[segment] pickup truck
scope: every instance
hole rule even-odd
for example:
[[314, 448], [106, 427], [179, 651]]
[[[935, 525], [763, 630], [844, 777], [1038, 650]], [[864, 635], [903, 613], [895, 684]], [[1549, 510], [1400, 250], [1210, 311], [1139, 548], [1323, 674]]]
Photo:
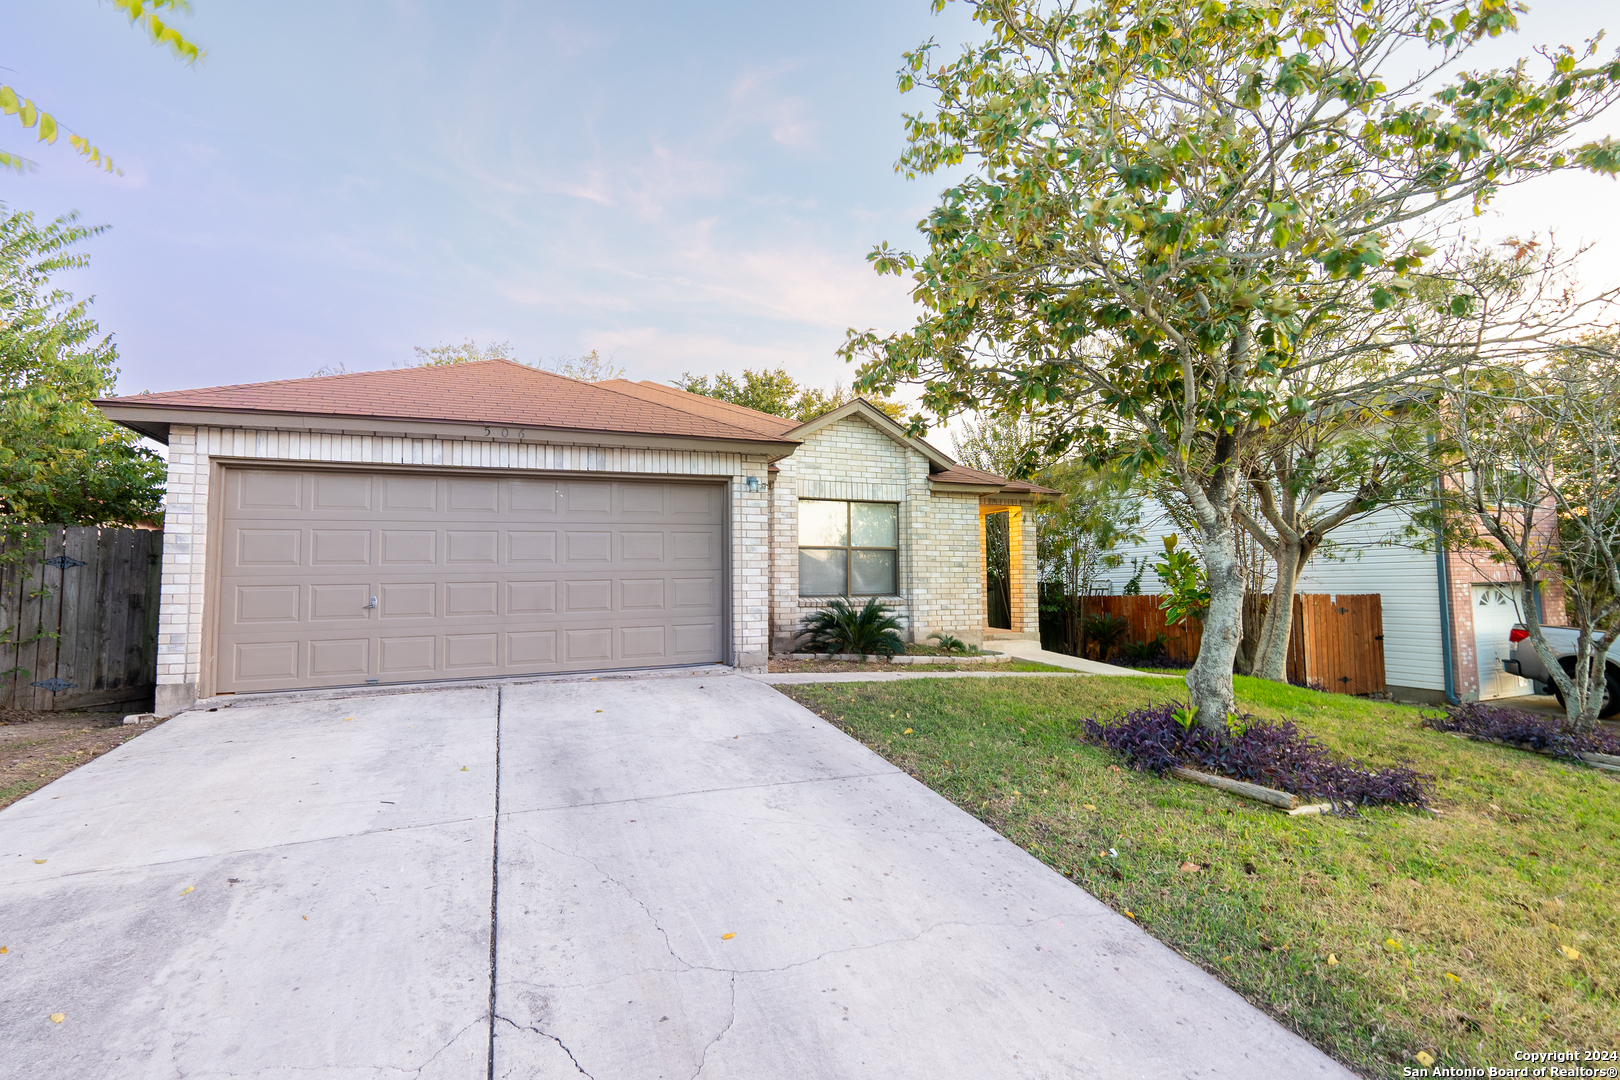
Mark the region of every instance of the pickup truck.
[[[1508, 636], [1511, 644], [1510, 657], [1501, 661], [1506, 672], [1534, 681], [1548, 688], [1556, 697], [1560, 705], [1564, 705], [1564, 697], [1529, 641], [1530, 631], [1521, 623], [1513, 627]], [[1577, 648], [1579, 631], [1573, 628], [1543, 625], [1542, 633], [1567, 673], [1572, 671]], [[1620, 712], [1620, 657], [1611, 651], [1606, 666], [1605, 696], [1597, 714], [1606, 719]]]

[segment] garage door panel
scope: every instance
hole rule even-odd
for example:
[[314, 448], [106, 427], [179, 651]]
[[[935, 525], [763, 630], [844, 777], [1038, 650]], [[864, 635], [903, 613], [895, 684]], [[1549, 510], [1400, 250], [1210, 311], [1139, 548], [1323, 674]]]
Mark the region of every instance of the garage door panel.
[[429, 678], [436, 671], [437, 635], [409, 637], [380, 637], [378, 644], [378, 669], [381, 674], [395, 676], [418, 675]]
[[565, 661], [574, 664], [606, 664], [612, 661], [612, 629], [604, 628], [569, 630], [564, 632]]
[[300, 642], [293, 640], [267, 642], [250, 642], [238, 644], [229, 655], [235, 681], [239, 684], [253, 681], [297, 679]]
[[329, 622], [334, 620], [363, 621], [368, 619], [369, 583], [324, 583], [310, 585], [310, 620], [318, 622]]
[[309, 672], [311, 677], [317, 679], [329, 679], [338, 678], [362, 680], [370, 674], [370, 638], [346, 638], [342, 639], [311, 641], [309, 651], [310, 659]]
[[625, 660], [652, 661], [665, 659], [667, 655], [666, 641], [667, 629], [662, 625], [628, 626], [620, 629], [621, 643], [620, 657]]
[[720, 485], [510, 477], [504, 478], [232, 469], [225, 473], [225, 512], [217, 673], [218, 690], [256, 690], [712, 662], [723, 658], [724, 494]]
[[571, 481], [564, 484], [565, 511], [570, 516], [601, 516], [611, 514], [613, 485], [605, 482], [593, 482]]
[[612, 562], [612, 543], [613, 533], [607, 530], [597, 531], [569, 531], [564, 534], [565, 564], [572, 565], [606, 564]]
[[243, 585], [235, 588], [235, 621], [240, 624], [298, 623], [300, 619], [300, 588], [296, 585]]
[[493, 617], [499, 614], [497, 606], [498, 584], [493, 581], [481, 582], [448, 582], [445, 586], [445, 607], [444, 612], [447, 617]]
[[300, 565], [303, 545], [303, 535], [302, 530], [245, 528], [237, 532], [236, 555], [236, 565], [240, 567], [291, 567]]
[[371, 530], [341, 530], [315, 529], [310, 532], [311, 567], [335, 566], [339, 567], [356, 566], [371, 566]]
[[608, 612], [612, 611], [613, 580], [608, 578], [591, 580], [571, 580], [563, 582], [565, 599], [564, 610], [565, 614], [587, 614]]
[[373, 507], [373, 478], [368, 476], [342, 473], [314, 475], [310, 485], [312, 489], [311, 508], [316, 511], [370, 511]]
[[435, 603], [438, 586], [431, 582], [409, 582], [405, 583], [384, 583], [380, 586], [378, 615], [383, 620], [414, 619], [433, 618], [436, 614]]
[[532, 531], [508, 531], [507, 538], [508, 562], [513, 563], [556, 563], [557, 533], [553, 531], [546, 532]]
[[453, 478], [448, 481], [448, 496], [447, 505], [450, 512], [481, 511], [492, 514], [498, 510], [499, 481], [493, 479]]
[[499, 535], [498, 531], [478, 531], [450, 530], [445, 533], [446, 565], [494, 565], [498, 563]]
[[552, 615], [556, 613], [556, 581], [509, 581], [507, 585], [507, 614], [515, 616], [531, 615]]
[[242, 509], [273, 510], [281, 511], [302, 509], [302, 493], [307, 477], [297, 473], [278, 470], [270, 471], [240, 471], [235, 489], [236, 497], [232, 504]]
[[381, 533], [381, 557], [380, 562], [382, 566], [430, 566], [434, 564], [438, 538], [437, 531], [413, 530], [409, 531], [384, 529]]

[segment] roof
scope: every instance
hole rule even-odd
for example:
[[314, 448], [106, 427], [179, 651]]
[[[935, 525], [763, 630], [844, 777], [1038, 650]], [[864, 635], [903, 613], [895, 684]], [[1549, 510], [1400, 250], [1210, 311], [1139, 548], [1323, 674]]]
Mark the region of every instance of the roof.
[[649, 381], [612, 380], [584, 382], [507, 360], [498, 359], [115, 397], [96, 401], [114, 418], [140, 432], [166, 439], [168, 423], [177, 415], [217, 413], [293, 418], [326, 417], [359, 421], [413, 421], [781, 444], [784, 452], [817, 430], [850, 416], [860, 416], [896, 441], [928, 457], [933, 483], [1012, 494], [1058, 495], [1051, 489], [962, 466], [859, 397], [805, 423]]
[[1054, 496], [1062, 494], [1058, 490], [1023, 481], [1009, 479], [986, 471], [974, 469], [954, 463], [950, 468], [931, 474], [930, 479], [935, 483], [994, 486], [999, 486], [1004, 494], [1031, 494], [1039, 496]]
[[637, 381], [614, 379], [593, 384], [642, 399], [745, 428], [770, 437], [780, 436], [799, 426], [799, 421], [752, 409], [715, 398], [697, 394], [647, 380]]
[[607, 385], [584, 382], [507, 360], [500, 359], [449, 365], [427, 366], [185, 390], [101, 399], [98, 406], [158, 412], [188, 411], [437, 422], [758, 442], [789, 442], [757, 421], [742, 422], [721, 410], [670, 407], [643, 393], [631, 394]]

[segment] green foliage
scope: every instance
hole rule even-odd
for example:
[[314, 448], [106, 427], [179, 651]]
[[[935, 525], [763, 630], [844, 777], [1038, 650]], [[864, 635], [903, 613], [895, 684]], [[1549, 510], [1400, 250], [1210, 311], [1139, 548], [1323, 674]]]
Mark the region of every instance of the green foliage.
[[930, 640], [934, 642], [940, 649], [950, 653], [964, 653], [969, 650], [969, 646], [959, 638], [944, 632], [936, 632], [930, 636]]
[[1105, 612], [1091, 615], [1082, 620], [1082, 632], [1085, 641], [1097, 646], [1099, 660], [1107, 660], [1117, 644], [1130, 631], [1130, 625], [1128, 620], [1120, 616]]
[[139, 446], [137, 435], [104, 419], [92, 401], [112, 391], [117, 374], [115, 346], [88, 315], [88, 303], [50, 285], [50, 275], [86, 264], [86, 257], [70, 249], [102, 230], [76, 225], [72, 215], [40, 227], [29, 212], [8, 212], [0, 205], [0, 409], [0, 521], [9, 540], [25, 537], [29, 523], [130, 524], [158, 516], [165, 470], [163, 460]]
[[[898, 169], [909, 177], [949, 170], [953, 179], [920, 226], [928, 247], [916, 254], [881, 245], [868, 255], [878, 273], [908, 276], [922, 316], [904, 333], [850, 332], [841, 354], [863, 361], [856, 387], [886, 393], [900, 382], [923, 383], [923, 409], [943, 419], [965, 410], [1032, 417], [1041, 427], [1048, 459], [1078, 446], [1095, 460], [1172, 473], [1195, 518], [1212, 596], [1202, 653], [1189, 682], [1209, 725], [1229, 712], [1244, 583], [1231, 525], [1251, 450], [1283, 418], [1346, 405], [1386, 411], [1405, 388], [1474, 354], [1527, 341], [1522, 327], [1499, 324], [1448, 254], [1467, 221], [1504, 187], [1566, 168], [1616, 172], [1615, 143], [1583, 141], [1582, 128], [1620, 96], [1620, 59], [1599, 59], [1595, 45], [1545, 50], [1545, 68], [1467, 69], [1473, 46], [1516, 26], [1516, 10], [1504, 0], [1455, 7], [1444, 19], [1422, 0], [1377, 0], [1332, 6], [1313, 0], [1254, 0], [1189, 5], [1171, 0], [965, 0], [987, 38], [948, 58], [931, 42], [905, 55], [899, 88], [928, 91], [929, 107], [910, 115]], [[1344, 377], [1319, 383], [1317, 371], [1367, 361]], [[1337, 330], [1353, 314], [1355, 332]]]
[[869, 599], [859, 610], [844, 598], [833, 600], [807, 617], [800, 636], [805, 638], [805, 649], [814, 652], [893, 656], [904, 651], [904, 644], [897, 632], [902, 626], [886, 606], [875, 599]]
[[1164, 552], [1153, 567], [1165, 590], [1160, 599], [1161, 610], [1165, 611], [1167, 620], [1173, 625], [1183, 624], [1189, 619], [1202, 620], [1208, 610], [1211, 598], [1204, 569], [1192, 553], [1178, 547], [1178, 534], [1171, 533], [1163, 537]]
[[[130, 24], [144, 31], [154, 45], [167, 46], [175, 57], [189, 64], [195, 64], [204, 55], [197, 45], [184, 37], [175, 27], [164, 21], [160, 14], [164, 10], [190, 12], [190, 0], [112, 0], [112, 7], [124, 15]], [[0, 85], [0, 113], [17, 117], [24, 129], [36, 131], [36, 141], [52, 145], [56, 142], [63, 128], [53, 115], [39, 109], [37, 105], [10, 86]], [[123, 175], [110, 159], [81, 135], [69, 133], [68, 144], [94, 166]], [[31, 164], [26, 158], [0, 149], [0, 167], [22, 170]]]
[[[740, 379], [725, 371], [713, 376], [685, 373], [672, 383], [679, 389], [691, 393], [714, 398], [757, 411], [805, 422], [848, 403], [856, 394], [837, 383], [829, 392], [801, 385], [783, 368], [772, 370], [744, 370]], [[865, 400], [894, 419], [901, 419], [903, 407], [882, 397], [868, 395]]]
[[[395, 363], [393, 367], [412, 367], [445, 366], [494, 360], [502, 360], [524, 364], [580, 381], [592, 382], [623, 378], [627, 369], [601, 357], [597, 349], [575, 357], [554, 357], [533, 365], [518, 358], [509, 341], [493, 341], [483, 344], [469, 338], [458, 344], [447, 344], [430, 347], [417, 346], [413, 348], [415, 360]], [[311, 373], [312, 377], [348, 374], [350, 370], [340, 362], [325, 366]]]

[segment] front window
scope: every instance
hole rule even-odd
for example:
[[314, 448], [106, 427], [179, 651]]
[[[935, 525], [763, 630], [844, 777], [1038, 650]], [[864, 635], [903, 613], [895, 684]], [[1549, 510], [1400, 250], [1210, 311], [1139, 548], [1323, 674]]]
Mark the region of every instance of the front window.
[[892, 503], [799, 500], [799, 593], [803, 596], [860, 596], [893, 595], [897, 593], [898, 542], [897, 505]]

